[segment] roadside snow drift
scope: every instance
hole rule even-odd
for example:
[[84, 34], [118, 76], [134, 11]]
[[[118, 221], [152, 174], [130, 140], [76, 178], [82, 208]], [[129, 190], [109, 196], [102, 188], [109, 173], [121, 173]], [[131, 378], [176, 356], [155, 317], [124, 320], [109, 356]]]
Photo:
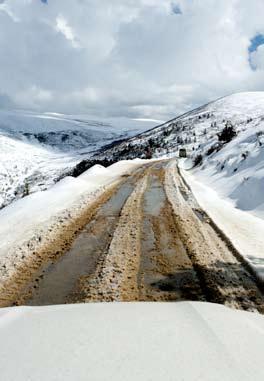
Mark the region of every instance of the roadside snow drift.
[[1, 381], [26, 381], [30, 380], [45, 381], [101, 380], [130, 381], [193, 380], [214, 381], [232, 380], [246, 381], [251, 380], [260, 381], [264, 379], [263, 357], [264, 347], [264, 319], [261, 315], [231, 310], [223, 306], [206, 303], [191, 302], [173, 303], [159, 303], [106, 303], [44, 307], [32, 307], [5, 308], [0, 310], [0, 334], [1, 338], [0, 357]]

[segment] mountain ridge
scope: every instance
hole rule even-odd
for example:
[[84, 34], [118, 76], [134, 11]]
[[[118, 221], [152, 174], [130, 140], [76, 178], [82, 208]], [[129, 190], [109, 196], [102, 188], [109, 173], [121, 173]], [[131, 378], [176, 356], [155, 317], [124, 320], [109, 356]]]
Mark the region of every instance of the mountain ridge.
[[[120, 148], [121, 158], [127, 159], [135, 157], [133, 153], [129, 154], [125, 149], [125, 155], [122, 155], [122, 148], [128, 144], [133, 146], [135, 141], [137, 144], [137, 139], [145, 139], [144, 144], [148, 144], [148, 139], [155, 139], [155, 135], [165, 131], [165, 135], [170, 135], [173, 131], [169, 130], [173, 123], [182, 122], [186, 122], [186, 118], [193, 118], [203, 116], [199, 113], [206, 114], [222, 113], [219, 120], [219, 114], [215, 119], [213, 114], [209, 116], [210, 123], [215, 122], [219, 123], [221, 118], [226, 120], [224, 123], [220, 123], [217, 133], [224, 129], [225, 123], [228, 119], [232, 122], [233, 118], [235, 124], [244, 120], [247, 122], [248, 118], [252, 117], [254, 113], [250, 107], [246, 110], [241, 109], [240, 113], [231, 112], [229, 107], [225, 112], [222, 110], [218, 111], [217, 108], [212, 107], [224, 101], [227, 104], [236, 98], [242, 98], [239, 100], [243, 102], [243, 98], [256, 98], [259, 102], [261, 100], [262, 109], [261, 113], [264, 117], [264, 92], [241, 92], [218, 98], [214, 101], [209, 102], [205, 104], [169, 120], [166, 122], [158, 125], [141, 133], [120, 142], [120, 144], [113, 143], [115, 150], [111, 150], [112, 147], [105, 146], [99, 149], [99, 153], [95, 153], [95, 157], [108, 155], [112, 156], [117, 149]], [[171, 145], [172, 149], [168, 152], [163, 151], [158, 153], [156, 148], [160, 148], [161, 145], [154, 147], [154, 157], [162, 156], [167, 153], [175, 154], [182, 143]], [[201, 118], [201, 119], [197, 121], [190, 120], [194, 128], [199, 124], [205, 121]], [[206, 128], [212, 127], [207, 123], [203, 123]], [[146, 155], [142, 154], [141, 153], [140, 158], [146, 158]], [[241, 120], [237, 120], [238, 116]], [[172, 134], [176, 136], [180, 134]], [[168, 138], [166, 142], [168, 143]], [[161, 142], [157, 142], [157, 144]]]

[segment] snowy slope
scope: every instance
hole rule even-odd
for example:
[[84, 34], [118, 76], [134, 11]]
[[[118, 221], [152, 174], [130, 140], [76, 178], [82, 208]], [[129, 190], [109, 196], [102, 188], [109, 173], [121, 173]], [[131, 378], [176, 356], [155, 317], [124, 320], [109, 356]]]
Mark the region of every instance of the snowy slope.
[[[139, 135], [101, 153], [101, 156], [126, 158], [139, 157], [148, 157], [149, 153], [154, 157], [169, 156], [177, 156], [179, 148], [186, 148], [190, 160], [187, 167], [192, 167], [194, 161], [198, 158], [199, 165], [193, 172], [198, 179], [211, 187], [218, 192], [220, 196], [232, 200], [234, 207], [253, 213], [264, 219], [264, 96], [264, 92], [250, 92], [231, 95], [208, 104], [174, 119], [147, 132]], [[232, 126], [237, 135], [231, 142], [220, 141], [218, 135], [227, 126]]]
[[120, 118], [107, 121], [96, 121], [84, 115], [69, 115], [50, 113], [41, 114], [27, 111], [14, 111], [0, 110], [0, 208], [28, 193], [46, 189], [66, 173], [79, 162], [91, 156], [91, 152], [114, 140], [127, 137], [136, 132], [140, 131], [147, 126], [155, 124], [154, 121], [146, 122], [129, 120]]
[[229, 199], [235, 207], [244, 211], [248, 211], [264, 219], [264, 92], [258, 93], [247, 93], [237, 94], [223, 99], [208, 107], [214, 113], [218, 112], [218, 120], [223, 116], [226, 120], [230, 120], [238, 134], [231, 142], [224, 144], [220, 150], [210, 153], [210, 148], [219, 143], [217, 137], [212, 133], [209, 125], [207, 136], [209, 140], [203, 139], [197, 151], [203, 156], [203, 161], [200, 166], [193, 170], [193, 175], [203, 183], [211, 187], [218, 193], [220, 197]]
[[100, 154], [129, 156], [128, 148], [134, 147], [139, 155], [144, 156], [146, 147], [150, 147], [153, 155], [159, 157], [166, 153], [177, 154], [179, 147], [185, 147], [190, 153], [200, 151], [204, 148], [209, 148], [213, 143], [218, 141], [217, 134], [222, 131], [228, 121], [232, 122], [238, 133], [247, 129], [253, 129], [257, 126], [261, 125], [264, 119], [264, 92], [251, 92], [245, 93], [234, 94], [200, 107], [196, 109], [140, 134]]
[[0, 191], [0, 208], [8, 204], [15, 199], [27, 194], [40, 190], [46, 189], [53, 184], [55, 180], [67, 170], [75, 165], [80, 159], [70, 154], [64, 154], [57, 152], [53, 152], [42, 147], [8, 137], [0, 134], [0, 182], [1, 186]]
[[88, 116], [70, 115], [47, 113], [42, 114], [25, 111], [10, 111], [0, 110], [0, 133], [23, 141], [28, 141], [34, 144], [38, 144], [47, 148], [51, 148], [63, 151], [74, 151], [84, 149], [89, 152], [98, 148], [114, 140], [127, 136], [128, 128], [119, 129], [108, 122], [101, 122], [89, 119]]
[[50, 380], [63, 381], [110, 380], [121, 381], [159, 381], [163, 380], [210, 381], [262, 381], [264, 377], [263, 359], [264, 343], [264, 319], [262, 315], [232, 310], [216, 304], [192, 302], [170, 303], [159, 303], [115, 303], [79, 304], [62, 306], [5, 308], [0, 310], [0, 334], [1, 338], [0, 355], [1, 380], [6, 381]]
[[195, 170], [193, 172], [200, 180], [217, 191], [221, 197], [231, 199], [234, 206], [242, 210], [248, 211], [260, 217], [264, 218], [264, 122], [260, 121], [239, 134], [234, 140], [226, 145], [222, 150], [204, 158], [203, 164]]
[[[200, 181], [211, 188], [216, 191], [221, 198], [231, 201], [233, 206], [243, 211], [247, 211], [259, 217], [264, 219], [264, 92], [259, 92], [255, 93], [248, 93], [236, 94], [218, 101], [208, 106], [206, 111], [211, 113], [215, 116], [210, 118], [211, 122], [204, 122], [202, 128], [208, 130], [206, 134], [198, 139], [192, 157], [201, 154], [203, 158], [202, 164], [192, 171], [194, 176]], [[226, 121], [231, 122], [237, 135], [233, 140], [219, 147], [219, 140], [216, 134], [224, 128]], [[212, 123], [217, 125], [212, 127]], [[225, 121], [221, 123], [221, 119]]]

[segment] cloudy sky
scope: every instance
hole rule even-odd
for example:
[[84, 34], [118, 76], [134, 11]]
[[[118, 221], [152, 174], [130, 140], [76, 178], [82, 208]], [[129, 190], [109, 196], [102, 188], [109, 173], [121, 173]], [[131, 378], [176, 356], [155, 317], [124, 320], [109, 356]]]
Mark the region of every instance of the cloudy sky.
[[0, 0], [0, 107], [11, 107], [49, 111], [83, 113], [104, 117], [123, 116], [134, 118], [151, 118], [165, 120], [201, 104], [227, 94], [241, 91], [264, 90], [264, 0], [62, 0]]

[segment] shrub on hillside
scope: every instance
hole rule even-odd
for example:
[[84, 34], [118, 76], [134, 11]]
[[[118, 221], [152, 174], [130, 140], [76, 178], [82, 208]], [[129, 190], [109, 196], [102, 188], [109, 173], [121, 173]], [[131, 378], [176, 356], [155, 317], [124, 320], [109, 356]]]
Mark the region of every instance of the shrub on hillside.
[[223, 130], [218, 134], [218, 139], [223, 142], [226, 143], [230, 142], [236, 135], [236, 132], [232, 124], [227, 123]]
[[246, 160], [247, 156], [248, 158], [249, 152], [247, 151], [243, 152], [241, 155], [243, 160]]
[[203, 156], [200, 154], [199, 154], [195, 156], [193, 162], [195, 167], [196, 166], [197, 166], [201, 164], [203, 160]]
[[24, 185], [24, 187], [22, 197], [28, 196], [29, 194], [29, 184], [26, 178]]
[[209, 156], [215, 152], [217, 152], [222, 148], [223, 144], [221, 143], [218, 143], [214, 144], [210, 147], [209, 148], [206, 152], [206, 155]]

